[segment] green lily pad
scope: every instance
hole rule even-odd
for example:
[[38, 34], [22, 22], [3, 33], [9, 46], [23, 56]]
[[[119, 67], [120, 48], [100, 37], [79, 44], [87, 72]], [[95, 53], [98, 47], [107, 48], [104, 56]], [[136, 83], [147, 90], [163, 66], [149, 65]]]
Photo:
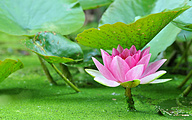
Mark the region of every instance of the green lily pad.
[[140, 84], [140, 80], [137, 80], [136, 78], [136, 80], [124, 82], [120, 84], [121, 86], [131, 88], [138, 86]]
[[71, 33], [79, 29], [84, 23], [84, 14], [82, 9], [80, 5], [77, 0], [58, 0], [54, 1], [50, 0], [36, 0], [38, 1], [30, 0], [1, 0], [0, 3], [0, 31], [14, 35], [33, 35], [41, 31], [53, 31], [58, 32], [64, 35]]
[[77, 43], [73, 42], [70, 40], [62, 36], [61, 34], [52, 32], [40, 32], [32, 39], [23, 41], [23, 42], [27, 48], [39, 55], [48, 62], [53, 63], [62, 63], [75, 62], [82, 61], [83, 59], [83, 53], [80, 47]]
[[118, 22], [114, 24], [106, 24], [102, 26], [101, 26], [97, 29], [93, 28], [86, 30], [78, 35], [76, 39], [79, 43], [88, 46], [96, 48], [109, 49], [116, 48], [119, 44], [123, 47], [125, 48], [129, 48], [133, 45], [135, 45], [137, 49], [141, 49], [158, 34], [162, 29], [176, 17], [188, 8], [184, 8], [179, 10], [173, 11], [162, 12], [160, 13], [152, 14], [140, 19], [133, 23], [127, 25], [127, 24], [120, 22]]
[[0, 75], [0, 82], [1, 82], [5, 79], [11, 74], [16, 71], [22, 68], [23, 68], [23, 64], [19, 59], [18, 61], [9, 59], [6, 59], [3, 61], [0, 60], [0, 72], [1, 70]]
[[180, 7], [184, 6], [188, 1], [184, 0], [169, 0], [165, 2], [164, 0], [115, 0], [108, 8], [102, 16], [99, 26], [106, 24], [113, 24], [117, 22], [122, 22], [128, 24], [144, 16], [151, 14], [162, 12], [168, 10], [173, 10]]
[[157, 110], [161, 113], [167, 117], [178, 119], [188, 119], [186, 120], [190, 119], [188, 120], [192, 119], [192, 106], [191, 104], [192, 98], [189, 98], [188, 97], [184, 98], [180, 99], [180, 100], [184, 106], [178, 106], [176, 103], [176, 101], [177, 100], [173, 99], [166, 100], [157, 105]]
[[84, 10], [89, 9], [94, 9], [99, 7], [104, 6], [111, 4], [114, 0], [79, 0], [79, 1], [81, 5]]

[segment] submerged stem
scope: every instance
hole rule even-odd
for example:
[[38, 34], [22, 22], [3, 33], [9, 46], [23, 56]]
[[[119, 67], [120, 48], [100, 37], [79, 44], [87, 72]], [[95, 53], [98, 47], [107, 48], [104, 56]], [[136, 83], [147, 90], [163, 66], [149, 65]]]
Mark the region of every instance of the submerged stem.
[[134, 103], [131, 92], [131, 88], [126, 87], [125, 89], [125, 93], [126, 101], [128, 105], [128, 110], [131, 111], [136, 111], [135, 106], [134, 108]]
[[50, 63], [50, 64], [58, 74], [62, 77], [65, 82], [77, 92], [80, 92], [80, 90], [72, 83], [61, 73], [53, 63]]
[[53, 79], [46, 65], [45, 64], [44, 60], [38, 55], [37, 55], [40, 61], [42, 67], [46, 76], [47, 76], [47, 78], [51, 85], [57, 85], [57, 84]]

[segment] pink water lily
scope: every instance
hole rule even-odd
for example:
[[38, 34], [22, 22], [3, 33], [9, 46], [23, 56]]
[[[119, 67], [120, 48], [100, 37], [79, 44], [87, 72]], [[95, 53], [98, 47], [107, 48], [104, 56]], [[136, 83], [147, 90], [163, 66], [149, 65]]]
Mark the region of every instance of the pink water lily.
[[157, 71], [162, 65], [166, 60], [167, 59], [163, 59], [155, 62], [149, 63], [149, 62], [151, 55], [149, 52], [150, 51], [150, 47], [147, 48], [142, 51], [140, 50], [137, 51], [134, 45], [129, 49], [125, 48], [124, 50], [119, 44], [117, 48], [117, 49], [113, 48], [112, 53], [112, 55], [110, 55], [105, 51], [101, 49], [101, 52], [104, 65], [103, 65], [96, 59], [94, 57], [92, 58], [95, 64], [99, 71], [91, 69], [86, 69], [86, 72], [93, 76], [95, 81], [96, 81], [104, 85], [111, 87], [115, 87], [121, 85], [124, 87], [126, 87], [130, 88], [135, 87], [140, 84], [156, 83], [160, 83], [165, 82], [170, 80], [172, 79], [156, 79], [161, 76], [167, 72], [163, 70]]

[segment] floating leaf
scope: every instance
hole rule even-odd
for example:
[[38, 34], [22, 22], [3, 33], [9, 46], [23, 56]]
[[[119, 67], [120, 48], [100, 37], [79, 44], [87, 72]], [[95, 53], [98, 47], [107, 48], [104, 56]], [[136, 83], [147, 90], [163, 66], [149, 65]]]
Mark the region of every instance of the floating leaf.
[[105, 6], [110, 4], [115, 0], [79, 0], [79, 1], [81, 5], [84, 10], [88, 9], [92, 9], [97, 8], [103, 6]]
[[79, 29], [84, 23], [84, 14], [82, 9], [80, 5], [77, 1], [78, 0], [58, 0], [54, 1], [50, 0], [36, 0], [38, 1], [32, 0], [0, 0], [0, 31], [14, 35], [33, 35], [41, 31], [53, 31], [61, 33], [63, 35], [71, 33]]
[[170, 117], [174, 119], [192, 119], [192, 108], [191, 103], [190, 103], [192, 99], [187, 97], [185, 98], [180, 99], [180, 100], [184, 106], [178, 106], [175, 99], [170, 100], [172, 99], [166, 100], [164, 101], [157, 106], [157, 110], [158, 110], [164, 115], [168, 117]]
[[42, 57], [42, 58], [51, 63], [61, 63], [76, 62], [80, 61], [83, 59], [83, 55], [82, 51], [80, 47], [77, 43], [73, 42], [68, 39], [64, 37], [60, 34], [52, 32], [40, 32], [32, 39], [23, 41], [27, 48], [28, 48], [34, 52]]
[[1, 82], [5, 79], [11, 74], [16, 71], [22, 68], [23, 68], [23, 63], [19, 60], [17, 61], [9, 59], [6, 59], [3, 61], [0, 60], [0, 82]]
[[124, 23], [118, 22], [114, 24], [106, 24], [102, 26], [99, 27], [99, 29], [92, 28], [84, 31], [83, 33], [78, 34], [77, 38], [76, 38], [79, 43], [88, 46], [96, 48], [109, 49], [115, 48], [120, 44], [122, 47], [127, 48], [132, 47], [130, 46], [135, 45], [137, 49], [141, 49], [142, 48], [151, 40], [169, 23], [176, 17], [188, 8], [184, 8], [186, 9], [181, 9], [177, 11], [170, 11], [153, 14], [152, 14], [140, 19], [133, 23], [129, 24], [128, 25]]

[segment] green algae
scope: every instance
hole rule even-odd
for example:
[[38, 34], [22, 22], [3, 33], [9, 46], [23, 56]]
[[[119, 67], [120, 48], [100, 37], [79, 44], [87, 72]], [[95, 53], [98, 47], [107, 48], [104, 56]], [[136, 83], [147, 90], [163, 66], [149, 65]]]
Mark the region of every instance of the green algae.
[[[128, 120], [126, 119], [133, 120], [167, 120], [175, 118], [166, 117], [160, 114], [156, 110], [156, 106], [165, 101], [171, 99], [175, 99], [183, 90], [186, 86], [181, 90], [177, 90], [176, 88], [185, 77], [181, 75], [174, 75], [166, 74], [163, 78], [173, 78], [173, 80], [169, 82], [161, 84], [147, 85], [140, 85], [132, 89], [133, 98], [135, 102], [136, 112], [127, 112], [127, 105], [125, 101], [124, 93], [124, 89], [120, 86], [116, 88], [110, 88], [102, 86], [96, 83], [89, 85], [84, 84], [80, 89], [82, 92], [78, 93], [74, 92], [71, 88], [67, 87], [61, 78], [55, 74], [53, 70], [50, 70], [53, 76], [59, 84], [58, 86], [50, 86], [45, 75], [44, 74], [37, 56], [32, 53], [28, 56], [24, 55], [17, 53], [19, 54], [1, 54], [0, 58], [1, 60], [7, 58], [15, 59], [18, 58], [23, 62], [25, 67], [9, 76], [7, 79], [0, 84], [0, 119], [5, 120], [11, 120], [15, 119], [24, 120], [40, 120], [48, 119], [83, 120], [81, 119], [90, 120]], [[76, 72], [72, 72], [74, 76], [77, 80], [79, 77], [75, 76]], [[84, 79], [89, 79], [89, 81], [94, 81], [90, 77]], [[192, 92], [187, 96], [192, 97]], [[185, 119], [188, 117], [183, 117], [179, 119]], [[16, 45], [20, 43], [15, 42]], [[82, 80], [84, 78], [80, 78]]]

